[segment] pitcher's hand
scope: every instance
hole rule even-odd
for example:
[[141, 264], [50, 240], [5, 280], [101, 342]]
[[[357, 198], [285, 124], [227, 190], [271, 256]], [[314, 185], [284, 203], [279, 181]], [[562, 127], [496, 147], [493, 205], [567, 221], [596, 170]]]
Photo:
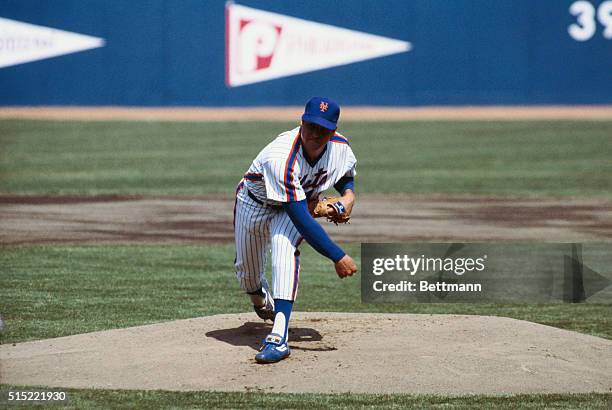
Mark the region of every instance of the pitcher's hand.
[[347, 254], [337, 262], [335, 264], [335, 268], [337, 273], [340, 278], [345, 278], [343, 277], [352, 276], [356, 271], [357, 273], [357, 268], [355, 263], [351, 257]]

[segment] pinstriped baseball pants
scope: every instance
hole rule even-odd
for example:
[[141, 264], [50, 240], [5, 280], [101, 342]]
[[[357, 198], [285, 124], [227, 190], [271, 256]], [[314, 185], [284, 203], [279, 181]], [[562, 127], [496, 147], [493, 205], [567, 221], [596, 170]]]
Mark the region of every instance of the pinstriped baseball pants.
[[265, 280], [265, 270], [268, 255], [271, 255], [272, 277], [272, 294], [275, 299], [295, 300], [298, 287], [300, 267], [298, 247], [302, 241], [302, 237], [284, 210], [259, 204], [249, 197], [246, 189], [239, 186], [236, 198], [234, 213], [234, 223], [236, 254], [235, 265], [236, 275], [242, 289], [248, 292], [254, 292], [260, 289]]

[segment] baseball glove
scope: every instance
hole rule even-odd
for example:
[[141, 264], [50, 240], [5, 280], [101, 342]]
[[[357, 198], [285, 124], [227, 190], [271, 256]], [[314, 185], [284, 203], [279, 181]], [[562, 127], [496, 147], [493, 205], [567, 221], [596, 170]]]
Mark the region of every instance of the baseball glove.
[[317, 218], [320, 217], [326, 217], [328, 221], [337, 224], [335, 225], [349, 223], [350, 217], [350, 212], [345, 207], [340, 200], [340, 197], [324, 197], [317, 201], [312, 212], [313, 217]]

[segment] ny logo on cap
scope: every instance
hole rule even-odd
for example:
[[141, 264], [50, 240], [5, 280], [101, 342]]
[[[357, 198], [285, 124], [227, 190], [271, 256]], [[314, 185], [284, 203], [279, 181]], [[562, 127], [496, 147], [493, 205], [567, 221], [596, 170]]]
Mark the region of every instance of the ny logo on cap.
[[328, 104], [329, 103], [321, 101], [323, 102], [320, 103], [320, 111], [322, 112], [326, 112], [328, 109]]

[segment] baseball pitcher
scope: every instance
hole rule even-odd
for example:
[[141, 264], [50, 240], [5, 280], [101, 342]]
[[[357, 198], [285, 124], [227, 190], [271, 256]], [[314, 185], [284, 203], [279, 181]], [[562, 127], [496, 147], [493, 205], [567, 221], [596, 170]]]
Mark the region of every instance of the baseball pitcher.
[[[300, 127], [282, 133], [259, 153], [238, 185], [234, 210], [234, 221], [236, 252], [235, 266], [237, 278], [241, 287], [250, 297], [255, 311], [260, 318], [274, 321], [273, 329], [265, 339], [255, 358], [258, 363], [275, 363], [289, 356], [288, 326], [293, 304], [296, 298], [300, 272], [300, 254], [298, 247], [304, 238], [316, 251], [333, 261], [339, 278], [353, 275], [357, 269], [353, 259], [334, 243], [314, 218], [325, 217], [336, 224], [348, 222], [355, 201], [354, 182], [356, 159], [346, 138], [336, 132], [340, 111], [338, 104], [328, 98], [314, 97], [307, 102]], [[319, 199], [319, 194], [333, 186], [342, 197]], [[268, 285], [265, 275], [266, 259], [271, 254], [272, 290]]]

